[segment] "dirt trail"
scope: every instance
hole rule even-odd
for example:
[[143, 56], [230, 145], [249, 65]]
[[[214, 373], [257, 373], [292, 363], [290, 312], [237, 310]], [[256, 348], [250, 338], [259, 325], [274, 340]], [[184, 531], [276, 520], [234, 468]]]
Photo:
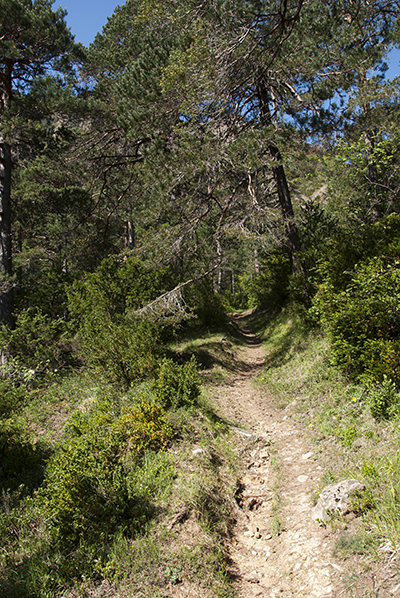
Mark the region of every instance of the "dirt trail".
[[238, 593], [241, 598], [249, 598], [254, 596], [281, 597], [335, 598], [342, 595], [343, 586], [340, 580], [342, 569], [332, 558], [332, 538], [328, 530], [314, 521], [311, 516], [312, 507], [311, 490], [316, 487], [322, 471], [312, 446], [306, 439], [303, 432], [280, 411], [274, 410], [273, 399], [252, 385], [252, 380], [263, 367], [265, 357], [263, 349], [257, 338], [249, 329], [242, 325], [238, 316], [235, 321], [239, 324], [247, 345], [241, 348], [239, 354], [239, 368], [230, 384], [213, 388], [213, 396], [223, 413], [239, 422], [252, 436], [246, 436], [238, 430], [238, 442], [244, 444], [254, 442], [245, 474], [242, 478], [237, 520], [230, 548], [230, 553], [238, 579]]

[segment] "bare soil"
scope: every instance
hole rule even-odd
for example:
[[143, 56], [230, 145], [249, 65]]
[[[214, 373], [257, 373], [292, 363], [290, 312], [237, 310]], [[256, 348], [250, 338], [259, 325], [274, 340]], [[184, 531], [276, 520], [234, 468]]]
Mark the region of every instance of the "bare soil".
[[284, 410], [277, 408], [273, 397], [254, 384], [254, 379], [264, 366], [265, 356], [259, 339], [237, 317], [233, 318], [247, 344], [239, 349], [238, 366], [229, 382], [209, 389], [222, 414], [240, 424], [236, 430], [238, 446], [245, 460], [245, 470], [237, 497], [237, 518], [229, 547], [229, 551], [237, 581], [237, 591], [240, 598], [265, 597], [278, 597], [338, 598], [342, 596], [387, 596], [400, 595], [395, 577], [383, 572], [378, 583], [377, 576], [361, 567], [356, 557], [346, 559], [333, 557], [333, 548], [339, 532], [355, 525], [353, 513], [349, 515], [348, 525], [342, 521], [338, 528], [322, 526], [312, 519], [313, 497], [323, 472], [321, 460], [303, 427], [290, 419]]

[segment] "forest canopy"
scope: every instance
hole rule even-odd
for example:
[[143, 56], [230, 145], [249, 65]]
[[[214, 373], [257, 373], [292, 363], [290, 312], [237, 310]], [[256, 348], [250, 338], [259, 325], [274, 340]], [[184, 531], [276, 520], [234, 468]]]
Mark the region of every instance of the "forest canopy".
[[[49, 0], [3, 2], [0, 51], [2, 206], [0, 266], [2, 271], [1, 310], [3, 352], [35, 367], [65, 359], [69, 351], [64, 338], [81, 332], [82, 320], [75, 318], [78, 287], [81, 298], [110, 265], [122, 273], [126, 259], [148, 274], [134, 301], [139, 309], [183, 284], [176, 313], [191, 313], [216, 322], [227, 307], [244, 308], [268, 302], [276, 309], [290, 298], [311, 312], [307, 318], [334, 318], [337, 293], [355, 293], [354, 282], [377, 258], [387, 281], [397, 268], [398, 160], [398, 80], [385, 81], [386, 57], [398, 41], [398, 3], [386, 0], [368, 2], [348, 1], [153, 2], [130, 0], [118, 7], [88, 49], [74, 43], [61, 9], [53, 11]], [[395, 342], [397, 324], [390, 323], [387, 343]], [[357, 336], [356, 359], [367, 360]], [[35, 351], [28, 335], [37, 334]], [[395, 237], [386, 239], [389, 228]]]

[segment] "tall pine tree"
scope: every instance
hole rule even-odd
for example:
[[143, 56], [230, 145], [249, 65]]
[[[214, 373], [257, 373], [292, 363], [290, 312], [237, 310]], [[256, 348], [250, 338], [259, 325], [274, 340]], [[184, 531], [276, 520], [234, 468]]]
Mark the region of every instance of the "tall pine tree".
[[69, 67], [71, 52], [77, 49], [64, 19], [66, 12], [61, 9], [52, 11], [52, 0], [0, 0], [0, 180], [0, 273], [2, 277], [2, 286], [0, 294], [0, 324], [13, 325], [13, 302], [12, 284], [10, 278], [12, 273], [11, 258], [11, 185], [12, 163], [10, 142], [13, 137], [7, 129], [7, 119], [14, 108], [13, 103], [17, 104], [19, 108], [34, 79], [44, 75], [48, 69], [64, 71]]

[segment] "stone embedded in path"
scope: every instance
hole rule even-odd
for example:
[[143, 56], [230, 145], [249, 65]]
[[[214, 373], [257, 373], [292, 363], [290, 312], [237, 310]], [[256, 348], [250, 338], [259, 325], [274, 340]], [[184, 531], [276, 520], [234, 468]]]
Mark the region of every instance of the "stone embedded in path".
[[299, 477], [297, 478], [300, 483], [304, 483], [308, 480], [308, 476], [306, 475], [299, 475], [301, 476], [297, 476]]
[[309, 452], [304, 454], [303, 453], [302, 458], [303, 460], [307, 460], [311, 457], [312, 457], [314, 453], [313, 452]]
[[241, 435], [249, 438], [253, 436], [253, 434], [247, 430], [236, 427], [235, 426], [231, 426], [231, 429], [237, 433]]
[[326, 486], [321, 493], [317, 504], [314, 508], [312, 512], [313, 519], [317, 521], [327, 521], [332, 513], [338, 512], [345, 513], [349, 508], [349, 496], [357, 490], [364, 490], [364, 485], [354, 479], [348, 479], [337, 483]]

